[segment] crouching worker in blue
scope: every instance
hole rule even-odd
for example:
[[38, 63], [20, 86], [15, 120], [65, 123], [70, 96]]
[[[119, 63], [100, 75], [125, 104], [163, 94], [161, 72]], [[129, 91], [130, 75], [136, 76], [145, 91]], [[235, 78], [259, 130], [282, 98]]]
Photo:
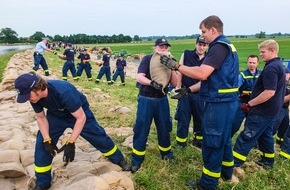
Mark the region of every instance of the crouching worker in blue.
[[114, 83], [117, 79], [118, 76], [120, 76], [121, 82], [122, 85], [125, 86], [125, 82], [126, 68], [126, 61], [121, 53], [118, 57], [117, 61], [116, 62], [116, 67], [113, 71], [113, 73], [114, 73], [112, 82]]
[[103, 55], [102, 60], [101, 62], [96, 62], [96, 64], [100, 67], [101, 67], [96, 79], [95, 83], [98, 84], [105, 73], [106, 77], [106, 78], [108, 85], [112, 85], [114, 83], [111, 80], [111, 71], [110, 62], [111, 56], [108, 52], [108, 50], [107, 48], [103, 48], [102, 51]]
[[60, 59], [66, 60], [65, 61], [65, 62], [62, 69], [62, 78], [63, 80], [67, 80], [68, 78], [68, 76], [67, 73], [69, 69], [73, 77], [74, 81], [77, 81], [78, 79], [76, 72], [74, 61], [75, 54], [75, 50], [72, 48], [72, 44], [68, 42], [67, 47], [62, 55], [58, 55]]
[[34, 56], [34, 67], [32, 68], [32, 72], [36, 72], [39, 69], [40, 65], [43, 69], [45, 74], [45, 76], [49, 76], [50, 74], [49, 75], [48, 65], [45, 58], [44, 57], [44, 53], [47, 51], [52, 53], [56, 55], [58, 53], [50, 49], [46, 46], [48, 43], [48, 38], [43, 38], [42, 41], [37, 43], [34, 49], [33, 58]]
[[150, 128], [153, 118], [156, 126], [158, 139], [158, 146], [162, 160], [173, 159], [173, 153], [171, 149], [170, 134], [172, 130], [172, 119], [170, 115], [169, 104], [167, 96], [168, 88], [168, 84], [171, 83], [174, 87], [176, 84], [176, 77], [175, 73], [160, 63], [160, 54], [167, 53], [170, 45], [166, 39], [157, 39], [155, 43], [154, 52], [153, 54], [145, 56], [140, 63], [138, 69], [137, 80], [139, 88], [138, 102], [135, 125], [133, 129], [134, 133], [133, 140], [133, 151], [131, 159], [132, 163], [132, 173], [136, 172], [141, 166], [145, 158], [147, 138], [149, 134]]
[[[90, 109], [86, 96], [80, 92], [70, 83], [66, 81], [56, 80], [50, 80], [46, 81], [40, 77], [32, 73], [28, 73], [19, 76], [15, 81], [15, 87], [18, 92], [17, 102], [19, 103], [30, 102], [36, 114], [37, 123], [40, 129], [37, 135], [36, 140], [34, 160], [35, 160], [35, 165], [36, 185], [34, 190], [38, 190], [49, 189], [51, 185], [52, 175], [51, 177], [52, 161], [53, 157], [59, 152], [64, 151], [63, 159], [67, 164], [75, 159], [75, 142], [80, 135], [84, 138], [100, 151], [113, 163], [119, 165], [124, 171], [128, 171], [132, 168], [125, 160], [123, 155], [111, 139], [106, 133], [104, 129], [99, 125]], [[72, 133], [65, 145], [59, 150], [56, 145], [60, 137], [66, 129], [68, 127], [73, 129]], [[48, 109], [45, 115], [44, 108]]]
[[90, 54], [88, 54], [87, 49], [88, 48], [84, 48], [82, 52], [79, 54], [77, 58], [81, 60], [82, 61], [78, 64], [77, 71], [77, 79], [81, 79], [80, 78], [82, 74], [82, 73], [84, 69], [87, 76], [88, 81], [92, 81], [92, 75], [91, 73], [92, 67], [90, 63], [91, 57], [90, 59]]

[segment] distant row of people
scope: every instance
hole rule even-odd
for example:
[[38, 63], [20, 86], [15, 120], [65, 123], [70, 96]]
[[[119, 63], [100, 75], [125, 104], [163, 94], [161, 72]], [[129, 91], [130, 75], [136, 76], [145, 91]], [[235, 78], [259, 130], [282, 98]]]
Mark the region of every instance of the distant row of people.
[[[92, 81], [93, 80], [91, 72], [92, 68], [91, 63], [90, 65], [91, 58], [87, 48], [83, 48], [77, 57], [81, 61], [77, 65], [77, 69], [75, 66], [75, 57], [76, 51], [73, 47], [71, 43], [67, 43], [65, 50], [63, 54], [58, 55], [61, 59], [65, 60], [62, 70], [62, 79], [67, 81], [68, 77], [68, 71], [70, 71], [74, 81], [78, 81], [82, 74], [83, 70], [85, 71], [88, 81]], [[114, 83], [120, 75], [121, 85], [125, 85], [125, 80], [126, 68], [127, 64], [125, 58], [120, 54], [117, 59], [115, 68], [113, 70], [113, 79], [111, 76], [110, 55], [107, 48], [102, 48], [102, 61], [95, 63], [100, 66], [100, 70], [95, 81], [97, 85], [105, 74], [106, 78], [109, 85], [114, 84]], [[37, 43], [37, 44], [34, 50], [34, 66], [32, 70], [34, 73], [38, 70], [41, 65], [44, 71], [46, 76], [50, 76], [49, 75], [48, 65], [44, 57], [45, 51], [51, 52], [57, 55], [57, 52], [52, 50], [46, 46], [48, 42], [48, 38], [44, 38], [41, 42]]]

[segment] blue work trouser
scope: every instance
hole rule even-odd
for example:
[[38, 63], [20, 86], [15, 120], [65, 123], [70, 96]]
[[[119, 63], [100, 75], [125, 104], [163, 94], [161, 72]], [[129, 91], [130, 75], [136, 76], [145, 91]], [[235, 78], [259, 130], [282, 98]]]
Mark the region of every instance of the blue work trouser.
[[202, 152], [202, 156], [204, 164], [202, 172], [202, 176], [200, 180], [201, 185], [208, 188], [217, 188], [219, 178], [222, 177], [227, 180], [231, 178], [233, 171], [233, 164], [234, 166], [232, 151], [231, 133], [231, 129], [235, 116], [235, 111], [238, 106], [238, 101], [229, 102], [205, 103], [204, 108], [202, 124], [203, 135]]
[[82, 74], [83, 70], [85, 70], [86, 74], [88, 79], [91, 79], [92, 78], [91, 71], [92, 68], [90, 63], [82, 63], [82, 62], [78, 64], [77, 71], [77, 75], [79, 78]]
[[290, 128], [288, 125], [288, 127], [285, 134], [283, 138], [284, 140], [281, 144], [281, 145], [280, 148], [281, 146], [280, 156], [282, 156], [290, 160]]
[[48, 70], [48, 66], [44, 57], [44, 56], [38, 53], [36, 54], [34, 54], [34, 65], [33, 70], [36, 71], [40, 68], [38, 67], [41, 66], [45, 73], [46, 73], [50, 72]]
[[282, 108], [275, 118], [273, 130], [273, 135], [277, 134], [276, 135], [276, 138], [277, 142], [281, 143], [284, 139], [283, 138], [289, 125], [289, 109], [287, 108]]
[[101, 81], [99, 80], [103, 77], [104, 73], [106, 76], [106, 80], [109, 82], [111, 82], [111, 73], [110, 66], [102, 66], [100, 69], [100, 70], [97, 76], [96, 81]]
[[125, 83], [125, 73], [123, 69], [121, 70], [116, 69], [116, 70], [113, 76], [113, 81], [117, 81], [116, 80], [119, 75], [122, 83]]
[[258, 142], [258, 146], [261, 153], [261, 162], [269, 166], [273, 166], [274, 162], [274, 149], [273, 126], [275, 117], [269, 118], [250, 112], [249, 112], [245, 122], [245, 127], [243, 131], [238, 136], [233, 150], [234, 160], [235, 166], [239, 167], [245, 162], [248, 155], [251, 149], [252, 149], [256, 142]]
[[[111, 162], [116, 164], [122, 161], [124, 158], [121, 152], [114, 143], [111, 138], [107, 135], [105, 131], [98, 123], [94, 117], [90, 109], [84, 110], [87, 117], [87, 119], [83, 129], [80, 135], [85, 139], [93, 146], [102, 152], [104, 156], [108, 158]], [[52, 179], [51, 175], [52, 161], [53, 157], [46, 151], [44, 147], [43, 138], [40, 132], [38, 132], [36, 141], [35, 152], [35, 174], [37, 179], [35, 184], [40, 187], [46, 187], [50, 185]], [[51, 138], [53, 143], [57, 144], [59, 138], [68, 127], [73, 128], [75, 123], [75, 119], [70, 116], [66, 118], [60, 118], [48, 113], [47, 117], [49, 124], [49, 134]]]
[[196, 138], [196, 140], [202, 140], [202, 104], [200, 99], [200, 95], [198, 93], [194, 94], [190, 93], [189, 94], [185, 96], [178, 100], [178, 103], [174, 119], [178, 120], [177, 127], [177, 132], [176, 141], [179, 143], [186, 143], [189, 131], [189, 127], [191, 119], [191, 115], [193, 118], [193, 126], [194, 138]]
[[246, 114], [242, 109], [241, 111], [241, 107], [242, 103], [240, 102], [239, 101], [239, 106], [237, 110], [234, 122], [232, 128], [231, 136], [233, 137], [235, 133], [239, 130], [243, 121], [247, 116], [247, 112]]
[[77, 76], [74, 62], [72, 61], [66, 61], [64, 64], [63, 68], [62, 69], [62, 77], [65, 81], [66, 80], [68, 75], [67, 74], [67, 73], [69, 69], [74, 79], [76, 79]]
[[160, 98], [152, 98], [139, 95], [138, 98], [138, 104], [136, 116], [136, 119], [133, 130], [134, 131], [133, 142], [133, 151], [131, 159], [133, 166], [140, 166], [144, 160], [145, 156], [146, 144], [153, 118], [156, 126], [157, 132], [158, 143], [161, 156], [169, 155], [169, 157], [172, 157], [171, 145], [170, 140], [170, 133], [172, 130], [172, 118], [170, 117], [169, 106], [167, 96]]

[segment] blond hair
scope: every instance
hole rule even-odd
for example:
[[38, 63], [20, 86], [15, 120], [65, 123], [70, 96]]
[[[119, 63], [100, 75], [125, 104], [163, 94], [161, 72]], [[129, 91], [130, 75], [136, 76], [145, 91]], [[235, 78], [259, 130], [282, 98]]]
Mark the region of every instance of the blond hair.
[[268, 39], [270, 40], [266, 40], [262, 42], [262, 43], [258, 45], [259, 49], [264, 48], [269, 49], [267, 50], [273, 51], [278, 53], [279, 49], [279, 47], [278, 43], [274, 40], [272, 39]]

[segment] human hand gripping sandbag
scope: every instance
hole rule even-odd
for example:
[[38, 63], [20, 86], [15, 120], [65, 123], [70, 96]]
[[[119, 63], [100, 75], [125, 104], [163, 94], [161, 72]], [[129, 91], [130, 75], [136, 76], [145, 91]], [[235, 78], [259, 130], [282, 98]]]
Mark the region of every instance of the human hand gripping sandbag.
[[150, 83], [151, 86], [157, 90], [161, 90], [160, 91], [163, 89], [163, 85], [156, 82], [157, 81], [152, 80]]
[[63, 160], [65, 163], [66, 161], [66, 166], [70, 161], [71, 163], [74, 159], [75, 155], [75, 143], [70, 141], [67, 141], [64, 146], [60, 149], [59, 149], [58, 153], [59, 153], [63, 151], [64, 151]]
[[185, 96], [192, 91], [189, 89], [191, 88], [185, 87], [183, 88], [182, 88], [175, 90], [175, 94], [170, 98], [173, 99], [178, 99], [178, 100], [184, 96]]
[[150, 62], [150, 72], [151, 80], [156, 82], [153, 83], [153, 81], [150, 85], [156, 89], [161, 91], [164, 95], [167, 93], [167, 89], [166, 88], [168, 85], [170, 81], [172, 71], [162, 64], [160, 62], [160, 54], [155, 52], [152, 56]]
[[58, 55], [59, 58], [63, 60], [66, 60], [66, 56], [59, 54], [61, 55]]
[[170, 56], [163, 54], [165, 55], [161, 55], [160, 59], [160, 63], [164, 65], [168, 68], [172, 70], [178, 70], [179, 66], [180, 66], [179, 63], [177, 63], [175, 59], [170, 57]]

